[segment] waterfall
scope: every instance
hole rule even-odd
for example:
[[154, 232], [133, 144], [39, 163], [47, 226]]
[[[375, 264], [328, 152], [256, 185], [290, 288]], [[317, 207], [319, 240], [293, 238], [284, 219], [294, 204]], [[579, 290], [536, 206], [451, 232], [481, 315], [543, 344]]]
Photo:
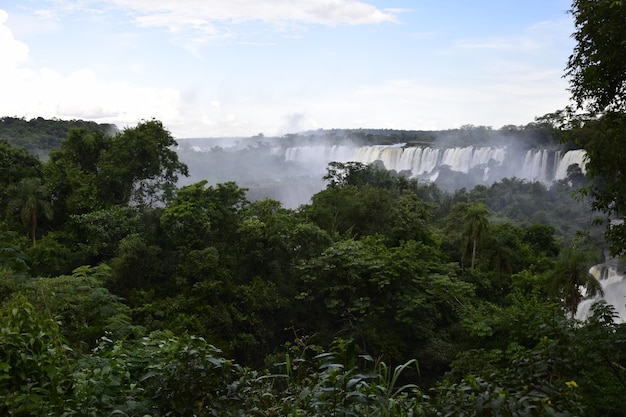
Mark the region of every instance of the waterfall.
[[410, 171], [412, 176], [432, 181], [436, 179], [441, 168], [445, 166], [452, 171], [466, 174], [475, 169], [483, 170], [479, 177], [485, 183], [497, 181], [505, 177], [515, 177], [530, 181], [539, 181], [548, 185], [553, 181], [567, 178], [567, 168], [572, 164], [578, 164], [585, 173], [585, 150], [572, 150], [565, 152], [543, 149], [533, 149], [520, 153], [504, 147], [472, 146], [443, 148], [424, 146], [406, 146], [406, 144], [396, 144], [394, 145], [374, 145], [358, 147], [345, 145], [323, 146], [304, 146], [273, 150], [276, 155], [284, 155], [285, 160], [306, 163], [324, 173], [328, 162], [347, 162], [352, 161], [369, 164], [375, 161], [382, 161], [386, 169], [405, 172]]
[[559, 180], [567, 178], [567, 170], [570, 165], [574, 164], [578, 164], [584, 174], [586, 172], [585, 168], [586, 160], [586, 151], [579, 149], [577, 150], [571, 150], [567, 152], [561, 157], [559, 158], [559, 162], [556, 166], [555, 180]]
[[577, 319], [584, 320], [590, 316], [591, 312], [591, 308], [593, 304], [603, 299], [609, 304], [614, 307], [616, 312], [619, 316], [615, 322], [622, 323], [626, 322], [626, 278], [618, 273], [616, 265], [607, 265], [606, 263], [593, 266], [589, 271], [600, 283], [604, 293], [604, 297], [598, 296], [590, 299], [584, 300], [579, 304], [576, 316]]
[[550, 152], [547, 150], [530, 150], [526, 152], [523, 164], [522, 173], [522, 177], [534, 181], [547, 182], [551, 179], [551, 175], [548, 174], [549, 170], [548, 161]]

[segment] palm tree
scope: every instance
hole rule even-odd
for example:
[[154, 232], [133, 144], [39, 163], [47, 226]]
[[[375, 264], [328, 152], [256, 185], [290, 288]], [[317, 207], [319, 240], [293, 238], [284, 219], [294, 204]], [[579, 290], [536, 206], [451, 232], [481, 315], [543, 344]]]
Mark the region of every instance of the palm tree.
[[36, 238], [37, 218], [41, 215], [48, 219], [52, 219], [52, 209], [49, 200], [47, 190], [43, 184], [41, 178], [35, 177], [28, 177], [22, 179], [18, 184], [14, 184], [7, 189], [9, 200], [7, 206], [7, 214], [12, 215], [19, 211], [20, 218], [23, 225], [27, 226], [30, 234], [33, 246], [36, 244]]
[[486, 216], [490, 213], [488, 209], [483, 203], [477, 203], [469, 206], [463, 217], [463, 220], [465, 224], [464, 235], [466, 238], [465, 245], [465, 252], [468, 246], [471, 242], [472, 246], [472, 250], [471, 269], [474, 269], [475, 263], [477, 244], [483, 237], [489, 226], [489, 222]]
[[[562, 251], [553, 271], [549, 277], [549, 289], [552, 294], [557, 296], [563, 301], [565, 308], [570, 314], [572, 318], [575, 316], [579, 304], [583, 299], [592, 298], [599, 294], [603, 296], [603, 291], [601, 285], [589, 271], [589, 258], [586, 253], [578, 250], [572, 246]], [[584, 296], [583, 289], [585, 290]]]

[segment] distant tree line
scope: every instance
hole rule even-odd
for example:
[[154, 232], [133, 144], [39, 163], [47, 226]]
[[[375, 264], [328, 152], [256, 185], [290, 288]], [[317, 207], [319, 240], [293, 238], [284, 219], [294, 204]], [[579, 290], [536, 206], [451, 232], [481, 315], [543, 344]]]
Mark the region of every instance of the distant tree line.
[[46, 159], [51, 150], [59, 148], [62, 142], [67, 136], [70, 130], [76, 128], [86, 128], [92, 130], [97, 130], [109, 134], [114, 134], [118, 130], [116, 126], [112, 124], [100, 124], [92, 121], [78, 120], [68, 120], [54, 119], [50, 120], [39, 117], [28, 120], [23, 118], [11, 117], [2, 117], [0, 120], [0, 140], [7, 141], [10, 145], [26, 149], [29, 153], [42, 159]]

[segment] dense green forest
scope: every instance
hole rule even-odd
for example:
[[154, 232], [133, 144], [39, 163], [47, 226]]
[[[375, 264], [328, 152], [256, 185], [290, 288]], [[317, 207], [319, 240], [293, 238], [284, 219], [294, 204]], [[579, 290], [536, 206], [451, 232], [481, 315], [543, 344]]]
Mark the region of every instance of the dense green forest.
[[0, 141], [2, 225], [0, 232], [0, 350], [0, 396], [4, 415], [477, 415], [533, 415], [620, 415], [625, 405], [624, 332], [610, 307], [601, 304], [584, 324], [572, 318], [584, 291], [592, 294], [598, 284], [586, 271], [601, 259], [605, 246], [601, 227], [594, 225], [589, 197], [571, 198], [579, 187], [592, 184], [577, 172], [550, 187], [513, 179], [450, 194], [370, 164], [332, 163], [327, 168], [326, 188], [297, 210], [287, 210], [276, 200], [249, 201], [243, 188], [230, 181], [211, 186], [204, 181], [177, 188], [178, 177], [189, 174], [173, 150], [174, 140], [159, 121], [151, 120], [112, 135], [86, 127], [72, 129], [44, 163], [23, 149]]
[[[379, 167], [354, 162], [329, 164], [324, 178], [326, 187], [297, 209], [287, 209], [273, 199], [248, 200], [246, 190], [234, 182], [177, 184], [190, 173], [175, 151], [176, 142], [160, 121], [150, 120], [120, 131], [89, 123], [72, 126], [54, 149], [36, 142], [51, 136], [31, 127], [0, 142], [0, 415], [18, 416], [623, 416], [626, 408], [626, 328], [611, 305], [597, 302], [588, 318], [575, 319], [580, 300], [602, 291], [588, 267], [601, 261], [605, 250], [618, 257], [626, 252], [626, 180], [624, 176], [626, 135], [626, 55], [615, 53], [623, 49], [623, 25], [626, 7], [614, 0], [574, 0], [572, 8], [577, 46], [566, 67], [576, 108], [558, 111], [539, 120], [556, 130], [550, 136], [587, 150], [586, 176], [573, 166], [567, 178], [549, 186], [513, 179], [450, 193]], [[49, 125], [7, 118], [18, 126]]]

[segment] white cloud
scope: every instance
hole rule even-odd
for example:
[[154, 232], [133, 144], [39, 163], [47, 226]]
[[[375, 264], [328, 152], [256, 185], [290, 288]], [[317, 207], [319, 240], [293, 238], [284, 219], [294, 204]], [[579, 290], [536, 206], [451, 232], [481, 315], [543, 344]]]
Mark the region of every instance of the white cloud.
[[252, 21], [262, 21], [270, 23], [278, 23], [291, 21], [312, 24], [332, 25], [343, 24], [353, 25], [395, 22], [398, 9], [380, 9], [366, 2], [357, 0], [217, 0], [209, 1], [187, 0], [110, 0], [106, 1], [115, 7], [132, 12], [140, 25], [149, 26], [166, 26], [175, 31], [190, 26], [215, 35], [216, 28], [209, 22], [225, 22], [232, 23]]
[[[229, 49], [204, 48], [200, 59], [185, 61], [190, 54], [178, 54], [161, 30], [134, 31], [125, 23], [114, 27], [123, 31], [100, 37], [116, 47], [103, 48], [100, 55], [106, 63], [87, 50], [59, 48], [55, 56], [68, 57], [59, 63], [46, 57], [33, 32], [19, 28], [0, 10], [0, 92], [0, 115], [91, 119], [124, 127], [152, 117], [159, 119], [177, 137], [270, 135], [317, 128], [349, 128], [442, 129], [468, 124], [494, 126], [528, 123], [535, 117], [562, 107], [567, 103], [566, 85], [561, 76], [564, 59], [563, 33], [568, 27], [564, 22], [545, 22], [509, 36], [488, 36], [447, 43], [445, 54], [423, 54], [418, 60], [400, 48], [395, 56], [402, 57], [402, 65], [392, 65], [354, 77], [345, 76], [361, 69], [326, 42], [313, 47], [332, 51], [332, 67], [323, 59], [309, 59], [305, 49], [292, 50], [288, 41], [271, 48], [239, 48], [241, 41]], [[398, 11], [379, 9], [364, 1], [350, 0], [178, 0], [87, 0], [67, 2], [56, 0], [50, 2], [58, 13], [40, 13], [39, 18], [59, 19], [57, 37], [76, 34], [69, 29], [84, 16], [63, 16], [98, 5], [111, 13], [104, 19], [91, 19], [90, 23], [120, 21], [120, 11], [139, 24], [177, 31], [170, 38], [187, 40], [196, 39], [199, 44], [214, 36], [226, 36], [240, 30], [266, 34], [263, 28], [232, 24], [258, 21], [279, 25], [320, 24], [324, 25], [380, 23], [394, 21]], [[403, 34], [414, 43], [427, 42], [436, 50], [442, 51], [435, 32], [417, 32], [415, 26]], [[386, 31], [369, 28], [360, 32], [364, 44]], [[267, 45], [268, 37], [258, 35], [250, 45]], [[351, 44], [347, 42], [338, 45], [351, 57]], [[365, 55], [376, 56], [380, 49], [365, 49]], [[93, 27], [101, 35], [108, 25]], [[395, 24], [391, 32], [395, 33], [403, 27]], [[99, 39], [84, 44], [98, 46]], [[15, 38], [28, 39], [28, 46]], [[393, 51], [393, 40], [385, 43]]]
[[0, 75], [6, 76], [7, 75], [4, 71], [14, 70], [17, 65], [27, 60], [29, 52], [27, 45], [15, 39], [10, 29], [5, 25], [8, 19], [8, 15], [4, 10], [0, 9], [0, 53], [2, 57], [0, 61]]
[[80, 69], [67, 74], [62, 74], [50, 68], [30, 68], [29, 50], [28, 46], [14, 38], [12, 32], [5, 24], [7, 20], [7, 13], [0, 9], [0, 49], [2, 56], [0, 63], [0, 88], [3, 98], [0, 102], [0, 115], [24, 117], [56, 117], [70, 119], [89, 119], [107, 122], [126, 124], [134, 124], [143, 119], [158, 118], [164, 121], [175, 121], [180, 117], [179, 110], [182, 105], [182, 101], [179, 91], [169, 88], [152, 88], [131, 86], [121, 83], [104, 82], [89, 68]]

